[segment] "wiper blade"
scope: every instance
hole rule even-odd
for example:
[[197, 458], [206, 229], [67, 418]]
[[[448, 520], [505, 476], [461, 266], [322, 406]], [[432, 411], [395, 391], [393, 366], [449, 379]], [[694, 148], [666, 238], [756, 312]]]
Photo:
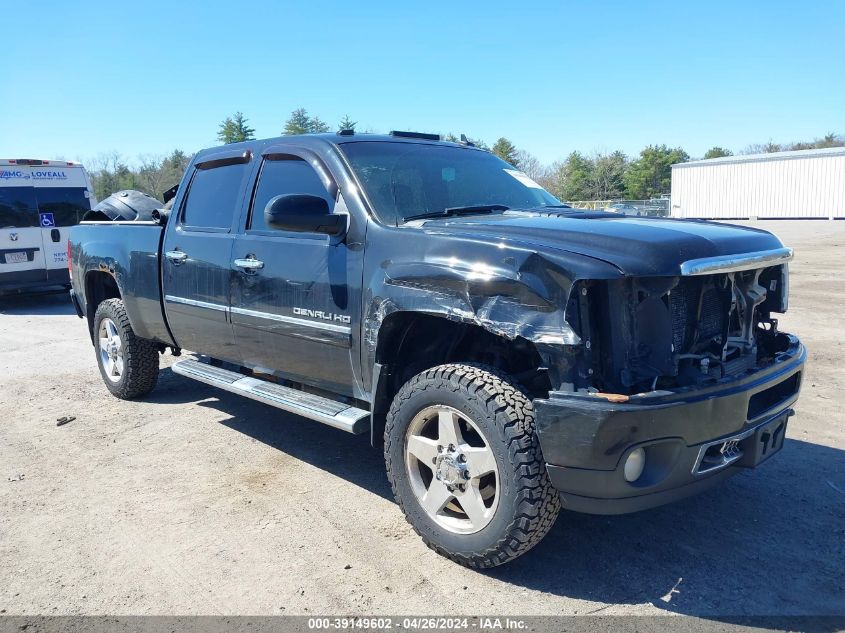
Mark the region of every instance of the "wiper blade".
[[438, 212], [433, 212], [416, 215], [405, 218], [406, 221], [419, 219], [445, 217], [469, 214], [486, 213], [490, 213], [494, 211], [504, 211], [509, 210], [508, 206], [500, 204], [489, 204], [487, 205], [475, 205], [455, 207], [450, 207]]

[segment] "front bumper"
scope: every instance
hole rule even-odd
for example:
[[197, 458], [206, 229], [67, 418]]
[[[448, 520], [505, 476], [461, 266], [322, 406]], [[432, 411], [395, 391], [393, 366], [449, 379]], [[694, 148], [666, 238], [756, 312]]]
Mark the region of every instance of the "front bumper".
[[[776, 356], [769, 365], [738, 378], [728, 378], [705, 388], [653, 392], [631, 396], [626, 403], [615, 403], [591, 394], [552, 392], [548, 399], [534, 400], [537, 430], [551, 482], [561, 493], [566, 508], [589, 513], [612, 514], [632, 512], [660, 505], [698, 493], [748, 467], [754, 467], [782, 447], [787, 420], [798, 397], [807, 350], [791, 335], [787, 349]], [[624, 461], [637, 448], [643, 448], [646, 456], [643, 474], [631, 484], [623, 476]]]

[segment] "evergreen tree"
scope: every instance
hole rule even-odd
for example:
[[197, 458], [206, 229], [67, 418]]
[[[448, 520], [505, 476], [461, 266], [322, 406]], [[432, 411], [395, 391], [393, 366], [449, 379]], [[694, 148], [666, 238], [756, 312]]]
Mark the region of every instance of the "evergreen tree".
[[322, 133], [330, 131], [330, 126], [324, 122], [318, 117], [310, 117], [305, 108], [298, 108], [291, 113], [290, 118], [286, 121], [283, 132], [284, 135], [296, 135], [314, 133]]
[[558, 163], [551, 168], [553, 172], [550, 180], [551, 192], [562, 201], [576, 201], [590, 199], [589, 186], [589, 180], [592, 167], [591, 161], [578, 152], [573, 150], [562, 163]]
[[291, 135], [306, 134], [311, 131], [311, 119], [304, 108], [298, 108], [292, 112], [290, 118], [286, 121], [283, 132], [284, 135]]
[[689, 161], [689, 155], [681, 148], [670, 149], [665, 145], [651, 145], [641, 150], [639, 158], [631, 163], [625, 174], [624, 180], [628, 196], [635, 199], [644, 199], [668, 192], [671, 186], [671, 165]]
[[338, 125], [338, 130], [355, 130], [357, 122], [351, 120], [349, 116], [345, 115], [341, 120]]
[[830, 132], [821, 139], [817, 139], [814, 144], [816, 148], [821, 148], [840, 147], [845, 145], [845, 138], [833, 132]]
[[330, 131], [330, 126], [317, 117], [313, 117], [310, 122], [309, 131], [311, 133], [324, 133]]
[[734, 154], [729, 150], [718, 146], [714, 146], [705, 153], [704, 159], [708, 159], [728, 156], [732, 156]]
[[500, 137], [493, 146], [491, 151], [500, 158], [505, 161], [518, 168], [519, 166], [519, 162], [517, 153], [518, 151], [511, 141], [504, 137]]
[[254, 134], [255, 130], [247, 125], [247, 120], [241, 112], [236, 112], [232, 117], [228, 117], [220, 124], [217, 136], [219, 141], [225, 144], [235, 143], [255, 139]]
[[191, 156], [186, 155], [185, 152], [179, 149], [175, 149], [165, 160], [165, 167], [178, 172], [180, 177], [187, 167], [191, 159]]

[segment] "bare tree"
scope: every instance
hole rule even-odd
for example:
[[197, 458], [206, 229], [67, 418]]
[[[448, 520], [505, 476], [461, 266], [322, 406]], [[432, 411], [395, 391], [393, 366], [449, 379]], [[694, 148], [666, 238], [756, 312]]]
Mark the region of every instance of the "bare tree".
[[138, 160], [138, 189], [154, 197], [159, 198], [162, 192], [169, 188], [166, 184], [169, 175], [164, 167], [165, 159], [162, 155], [139, 155]]
[[525, 150], [517, 150], [515, 156], [520, 170], [539, 183], [548, 175], [548, 168], [543, 165], [534, 155]]
[[620, 151], [616, 151], [609, 154], [596, 153], [590, 160], [590, 168], [587, 176], [586, 189], [591, 199], [598, 200], [604, 200], [623, 197], [625, 188], [623, 179], [627, 165], [627, 157]]

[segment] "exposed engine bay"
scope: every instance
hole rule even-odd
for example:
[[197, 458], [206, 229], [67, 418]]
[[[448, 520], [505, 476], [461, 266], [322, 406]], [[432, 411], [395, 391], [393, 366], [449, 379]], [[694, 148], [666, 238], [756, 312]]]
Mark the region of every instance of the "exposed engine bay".
[[574, 388], [616, 394], [630, 394], [689, 386], [736, 376], [764, 365], [787, 346], [787, 336], [779, 334], [772, 312], [785, 312], [788, 292], [786, 264], [753, 270], [685, 277], [626, 278], [619, 280], [582, 282], [569, 308], [577, 315], [584, 344], [576, 376], [572, 376]]

